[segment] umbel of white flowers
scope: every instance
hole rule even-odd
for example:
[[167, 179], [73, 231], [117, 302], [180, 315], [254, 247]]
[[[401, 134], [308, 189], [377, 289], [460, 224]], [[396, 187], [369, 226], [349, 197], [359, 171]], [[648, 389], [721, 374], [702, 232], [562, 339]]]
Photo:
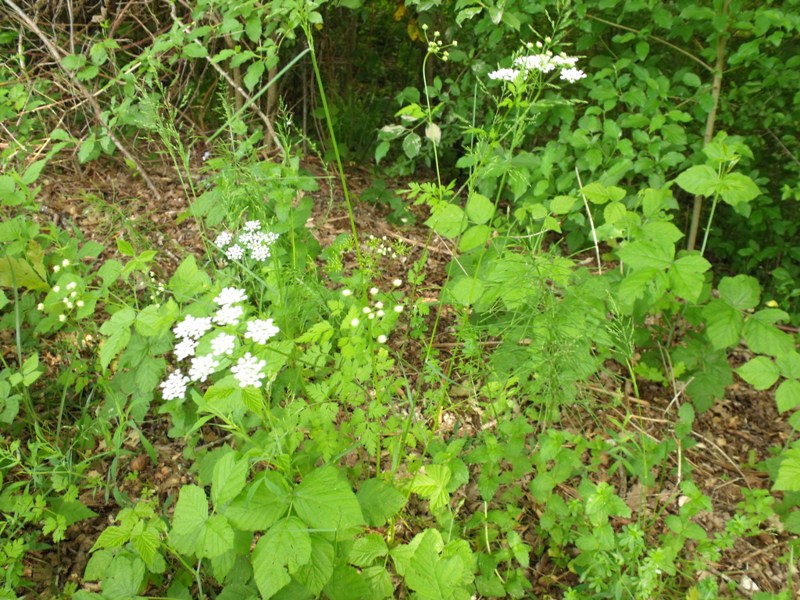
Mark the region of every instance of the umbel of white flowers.
[[559, 69], [559, 78], [570, 83], [575, 82], [586, 77], [585, 72], [575, 67], [579, 58], [569, 56], [562, 52], [555, 56], [550, 50], [543, 53], [526, 55], [517, 57], [514, 62], [515, 68], [502, 68], [489, 73], [489, 79], [513, 82], [520, 78], [525, 79], [533, 73], [540, 73], [547, 74]]

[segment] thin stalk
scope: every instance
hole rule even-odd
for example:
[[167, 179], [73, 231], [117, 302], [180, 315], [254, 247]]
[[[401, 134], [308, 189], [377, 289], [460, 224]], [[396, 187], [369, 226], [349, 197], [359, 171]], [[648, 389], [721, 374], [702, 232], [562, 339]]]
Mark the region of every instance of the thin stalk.
[[719, 199], [719, 195], [715, 193], [713, 200], [712, 205], [707, 224], [705, 230], [702, 245], [700, 251], [701, 256], [703, 256], [706, 248], [715, 212]]

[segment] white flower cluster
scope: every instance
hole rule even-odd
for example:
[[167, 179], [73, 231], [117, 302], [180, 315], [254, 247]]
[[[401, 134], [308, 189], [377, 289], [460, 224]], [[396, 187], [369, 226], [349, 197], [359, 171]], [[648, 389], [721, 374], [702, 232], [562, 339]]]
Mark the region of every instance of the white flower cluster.
[[[224, 365], [220, 362], [233, 355], [237, 347], [237, 336], [225, 331], [218, 331], [213, 337], [209, 335], [203, 343], [210, 345], [210, 353], [194, 356], [203, 338], [216, 327], [239, 327], [246, 309], [240, 304], [248, 300], [244, 290], [232, 287], [225, 287], [213, 300], [220, 307], [212, 317], [196, 317], [189, 315], [173, 327], [173, 332], [179, 340], [173, 349], [177, 361], [191, 359], [187, 377], [179, 368], [173, 372], [160, 385], [165, 401], [184, 397], [188, 386], [192, 382], [204, 382]], [[229, 368], [240, 387], [261, 387], [265, 374], [261, 372], [267, 363], [248, 352]], [[266, 344], [268, 340], [276, 336], [280, 330], [271, 319], [253, 319], [246, 322], [244, 337], [260, 345]]]
[[514, 82], [521, 75], [526, 78], [530, 73], [537, 72], [548, 74], [560, 68], [560, 79], [571, 83], [587, 77], [584, 71], [576, 68], [578, 58], [569, 56], [562, 52], [556, 55], [549, 50], [542, 53], [526, 55], [517, 57], [514, 62], [515, 68], [502, 68], [488, 74], [490, 79]]
[[267, 260], [271, 255], [271, 247], [278, 238], [278, 234], [261, 230], [261, 223], [257, 221], [247, 221], [242, 231], [236, 236], [228, 231], [224, 231], [218, 235], [214, 243], [219, 249], [223, 250], [227, 259], [231, 261], [239, 261], [247, 256], [255, 261], [262, 262]]
[[[369, 294], [374, 300], [371, 305], [366, 305], [360, 308], [360, 317], [356, 316], [352, 317], [349, 322], [349, 326], [354, 329], [360, 327], [363, 318], [369, 322], [375, 322], [380, 329], [387, 329], [379, 324], [386, 316], [389, 309], [382, 300], [375, 300], [375, 298], [380, 292], [379, 288], [373, 287], [369, 290]], [[399, 315], [405, 310], [403, 304], [394, 304], [389, 312], [393, 312]], [[381, 333], [375, 337], [377, 343], [384, 344], [387, 340], [387, 334]], [[341, 295], [347, 298], [352, 297], [353, 293], [350, 289], [341, 289]], [[393, 287], [398, 287], [402, 285], [402, 280], [396, 279], [392, 281]]]

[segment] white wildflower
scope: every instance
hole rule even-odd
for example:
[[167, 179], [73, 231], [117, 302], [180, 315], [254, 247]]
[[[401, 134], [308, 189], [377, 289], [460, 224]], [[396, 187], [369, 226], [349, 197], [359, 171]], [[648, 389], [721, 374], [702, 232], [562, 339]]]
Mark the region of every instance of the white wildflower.
[[585, 72], [579, 69], [575, 68], [566, 68], [561, 71], [560, 75], [560, 79], [573, 83], [577, 81], [586, 77]]
[[271, 338], [278, 334], [280, 330], [274, 323], [272, 318], [264, 320], [253, 320], [248, 322], [245, 337], [250, 339], [259, 344], [264, 344]]
[[76, 302], [76, 306], [80, 308], [82, 308], [85, 304], [83, 300], [79, 300]]
[[237, 361], [236, 365], [231, 367], [231, 371], [241, 387], [244, 388], [249, 386], [258, 387], [262, 385], [261, 379], [265, 376], [260, 370], [266, 366], [266, 361], [258, 359], [248, 352]]
[[374, 306], [376, 309], [380, 309], [384, 308], [384, 304], [380, 301], [379, 301], [375, 303]]
[[575, 67], [578, 61], [578, 58], [569, 56], [562, 52], [559, 55], [551, 57], [553, 62], [557, 67]]
[[372, 287], [369, 291], [370, 295], [376, 295], [379, 293], [379, 289], [375, 287]]
[[557, 66], [553, 57], [548, 54], [532, 54], [534, 55], [521, 56], [515, 59], [514, 64], [518, 67], [526, 71], [539, 71], [543, 73], [548, 73], [554, 70]]
[[218, 296], [214, 298], [214, 302], [221, 306], [226, 306], [247, 300], [247, 297], [245, 291], [234, 287], [224, 287]]
[[238, 244], [234, 244], [228, 248], [225, 254], [228, 259], [232, 261], [239, 260], [244, 256], [244, 248]]
[[392, 285], [395, 287], [400, 287], [402, 284], [403, 283], [401, 279], [397, 278], [392, 281]]
[[347, 297], [351, 296], [353, 292], [349, 289], [343, 289], [341, 292], [342, 295], [346, 297]]
[[220, 355], [224, 354], [229, 355], [233, 353], [235, 346], [235, 336], [222, 332], [214, 338], [211, 342], [212, 353], [215, 355]]
[[56, 273], [60, 271], [61, 267], [58, 265], [54, 265], [53, 267], [53, 271]]
[[193, 356], [197, 346], [197, 341], [187, 337], [183, 339], [175, 346], [174, 351], [177, 360], [179, 361], [191, 356]]
[[256, 220], [250, 220], [252, 221], [247, 221], [244, 226], [245, 230], [248, 231], [258, 231], [261, 229], [261, 225], [260, 221]]
[[515, 69], [506, 68], [502, 68], [489, 73], [488, 77], [493, 80], [501, 80], [511, 82], [515, 81], [520, 72], [519, 70]]
[[60, 314], [58, 318], [59, 321], [63, 323], [64, 322], [65, 322], [67, 318], [65, 314]]
[[379, 310], [375, 313], [378, 318], [382, 318], [385, 314], [386, 313], [382, 310]]
[[163, 382], [159, 385], [163, 390], [162, 394], [164, 399], [167, 400], [175, 399], [184, 397], [188, 383], [190, 382], [189, 378], [183, 375], [180, 370], [176, 370]]
[[40, 311], [43, 311], [44, 309], [44, 303], [40, 303], [37, 305], [37, 309]]
[[237, 325], [244, 311], [243, 307], [236, 305], [226, 305], [221, 307], [214, 316], [213, 319], [214, 323], [221, 326], [232, 325]]
[[67, 284], [66, 287], [67, 290], [73, 290], [77, 287], [77, 283], [73, 281]]
[[387, 339], [386, 335], [380, 334], [377, 338], [378, 343], [382, 344], [386, 343]]
[[353, 318], [350, 322], [351, 327], [355, 328], [356, 327], [360, 324], [360, 320], [357, 318]]
[[58, 285], [54, 286], [53, 285], [52, 291], [56, 293], [59, 293], [61, 290], [60, 286]]
[[227, 231], [223, 231], [223, 232], [219, 234], [214, 243], [218, 247], [222, 249], [224, 248], [232, 242], [233, 237], [231, 233]]
[[403, 305], [397, 305], [392, 309], [397, 313], [402, 313], [404, 309]]
[[70, 265], [70, 261], [66, 258], [62, 260], [61, 266], [63, 267], [67, 267]]
[[180, 323], [173, 328], [174, 334], [180, 338], [190, 338], [196, 340], [203, 336], [206, 332], [210, 330], [212, 326], [211, 318], [207, 317], [199, 318], [189, 315]]
[[212, 355], [206, 355], [193, 358], [191, 364], [189, 375], [191, 379], [196, 381], [205, 382], [208, 376], [214, 373], [219, 364]]
[[370, 307], [366, 306], [362, 308], [362, 313], [365, 314], [370, 314], [372, 309]]

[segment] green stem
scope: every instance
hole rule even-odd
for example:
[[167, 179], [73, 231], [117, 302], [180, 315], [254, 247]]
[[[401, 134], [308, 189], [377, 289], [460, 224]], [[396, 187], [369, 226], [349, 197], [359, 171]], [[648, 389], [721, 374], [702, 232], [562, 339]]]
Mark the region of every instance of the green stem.
[[701, 256], [703, 256], [706, 248], [709, 235], [713, 219], [718, 202], [719, 198], [719, 195], [715, 194], [712, 205], [707, 225], [705, 229], [704, 236], [700, 251]]

